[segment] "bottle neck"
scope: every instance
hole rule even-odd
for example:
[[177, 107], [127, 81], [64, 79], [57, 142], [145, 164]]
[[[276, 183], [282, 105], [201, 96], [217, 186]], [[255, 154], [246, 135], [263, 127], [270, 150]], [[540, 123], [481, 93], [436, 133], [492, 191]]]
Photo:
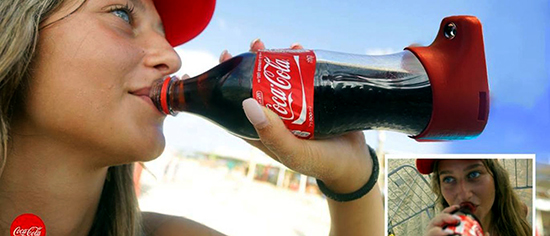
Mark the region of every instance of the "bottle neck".
[[[166, 78], [167, 79], [156, 81], [153, 85], [150, 94], [151, 99], [159, 111], [165, 114], [174, 116], [178, 113], [184, 111], [188, 111], [188, 104], [199, 98], [205, 96], [197, 96], [201, 91], [210, 89], [206, 86], [201, 86], [202, 81], [211, 79], [209, 73], [205, 73], [195, 77], [183, 80], [181, 80], [174, 76]], [[207, 95], [212, 91], [207, 91], [201, 94], [209, 96]]]
[[[175, 115], [179, 112], [184, 111], [189, 111], [193, 112], [194, 108], [203, 107], [211, 102], [212, 98], [216, 95], [230, 76], [235, 77], [241, 77], [245, 74], [251, 74], [248, 70], [242, 72], [242, 66], [240, 65], [244, 57], [247, 60], [253, 60], [250, 53], [240, 55], [222, 63], [202, 74], [192, 78], [181, 80], [174, 76], [159, 80], [154, 82], [151, 89], [150, 97], [158, 110], [167, 115]], [[236, 79], [231, 78], [232, 81]], [[234, 76], [231, 74], [237, 74]]]
[[174, 76], [158, 80], [153, 82], [150, 93], [150, 97], [157, 109], [164, 114], [169, 115], [174, 115], [177, 113], [172, 110], [170, 105], [168, 102], [169, 98], [168, 93], [169, 90], [178, 79]]

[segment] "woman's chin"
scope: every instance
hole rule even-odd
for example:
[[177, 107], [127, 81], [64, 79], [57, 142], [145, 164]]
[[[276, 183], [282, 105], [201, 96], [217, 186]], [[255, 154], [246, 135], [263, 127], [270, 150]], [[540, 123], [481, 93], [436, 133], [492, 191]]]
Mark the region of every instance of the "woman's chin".
[[165, 147], [165, 139], [161, 132], [161, 134], [154, 138], [150, 139], [145, 139], [137, 140], [130, 144], [129, 150], [125, 153], [127, 162], [147, 162], [155, 159], [160, 156], [163, 152]]
[[165, 139], [163, 135], [162, 138], [157, 140], [153, 143], [151, 147], [145, 150], [144, 151], [143, 153], [147, 155], [140, 155], [140, 157], [138, 161], [143, 162], [147, 162], [155, 159], [159, 157], [163, 152], [165, 148]]

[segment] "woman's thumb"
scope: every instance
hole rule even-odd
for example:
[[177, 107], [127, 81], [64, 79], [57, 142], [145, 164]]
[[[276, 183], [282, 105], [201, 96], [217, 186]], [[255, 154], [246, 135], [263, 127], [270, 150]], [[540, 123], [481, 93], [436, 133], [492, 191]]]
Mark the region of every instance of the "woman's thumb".
[[255, 128], [263, 144], [270, 150], [279, 157], [279, 160], [290, 168], [294, 168], [293, 163], [294, 162], [293, 158], [298, 158], [305, 155], [305, 149], [302, 143], [304, 141], [297, 138], [287, 129], [282, 121], [275, 113], [270, 111], [266, 108], [261, 107], [255, 99], [250, 98], [243, 101], [243, 108], [247, 117]]

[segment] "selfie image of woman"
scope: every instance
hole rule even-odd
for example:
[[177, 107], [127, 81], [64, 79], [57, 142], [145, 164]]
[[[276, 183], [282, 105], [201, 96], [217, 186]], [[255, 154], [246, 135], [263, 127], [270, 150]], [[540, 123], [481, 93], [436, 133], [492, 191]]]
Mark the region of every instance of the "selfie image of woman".
[[[400, 226], [396, 226], [394, 230], [399, 231], [423, 232], [422, 234], [427, 236], [436, 235], [454, 235], [451, 226], [457, 225], [462, 221], [455, 212], [465, 207], [472, 215], [482, 229], [485, 235], [532, 235], [532, 218], [533, 208], [532, 204], [533, 164], [533, 159], [450, 159], [443, 155], [442, 159], [389, 159], [390, 174], [392, 169], [399, 169], [388, 176], [389, 197], [399, 193], [402, 199], [408, 195], [412, 200], [399, 206], [399, 202], [389, 201], [389, 209], [406, 209], [405, 205], [414, 208], [413, 212], [421, 212]], [[418, 184], [410, 185], [412, 189], [416, 189], [418, 195], [404, 192], [408, 189], [402, 183], [400, 188], [390, 182], [399, 183], [401, 175]], [[401, 210], [395, 211], [388, 214], [397, 214], [412, 215], [411, 213]], [[425, 202], [414, 204], [414, 202], [422, 202], [417, 197], [423, 197]], [[412, 222], [422, 225], [415, 228]], [[426, 211], [421, 211], [424, 206]], [[478, 158], [484, 156], [478, 154]], [[408, 168], [400, 167], [404, 165]], [[390, 189], [395, 186], [394, 190]]]

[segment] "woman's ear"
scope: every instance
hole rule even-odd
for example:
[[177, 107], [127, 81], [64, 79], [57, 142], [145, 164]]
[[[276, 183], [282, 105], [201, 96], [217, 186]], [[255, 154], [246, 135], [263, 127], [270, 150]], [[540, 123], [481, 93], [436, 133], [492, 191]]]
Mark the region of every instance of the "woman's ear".
[[521, 205], [521, 207], [524, 214], [523, 217], [526, 218], [527, 218], [529, 211], [528, 206], [523, 202], [521, 202], [522, 207]]

